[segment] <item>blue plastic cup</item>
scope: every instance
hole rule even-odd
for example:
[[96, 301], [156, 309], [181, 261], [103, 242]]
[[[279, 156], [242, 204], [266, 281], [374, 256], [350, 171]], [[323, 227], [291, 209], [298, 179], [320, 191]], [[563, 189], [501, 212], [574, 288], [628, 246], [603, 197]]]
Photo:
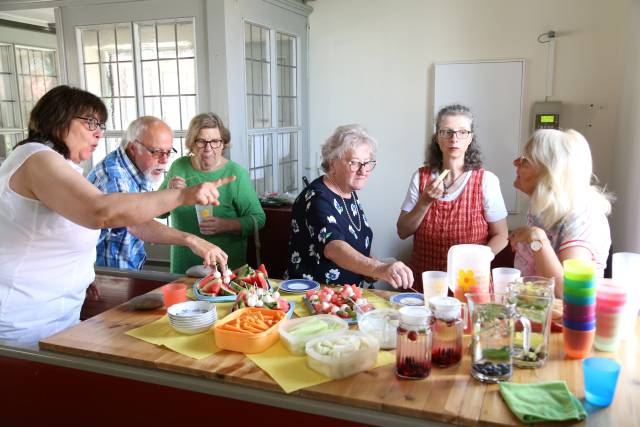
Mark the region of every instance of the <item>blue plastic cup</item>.
[[609, 406], [613, 399], [620, 370], [621, 366], [618, 362], [607, 358], [593, 357], [583, 360], [583, 369], [586, 401], [593, 405], [604, 407]]

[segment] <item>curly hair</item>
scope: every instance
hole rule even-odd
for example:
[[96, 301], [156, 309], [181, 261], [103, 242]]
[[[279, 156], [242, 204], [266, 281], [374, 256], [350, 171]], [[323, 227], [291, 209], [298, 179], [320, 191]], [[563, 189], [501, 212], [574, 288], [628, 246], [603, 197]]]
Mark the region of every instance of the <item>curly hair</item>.
[[45, 144], [50, 144], [52, 149], [61, 154], [65, 159], [69, 159], [70, 151], [64, 140], [68, 134], [72, 120], [80, 116], [96, 116], [104, 123], [108, 117], [107, 109], [100, 98], [89, 92], [65, 85], [60, 85], [50, 90], [39, 99], [31, 111], [29, 121], [27, 138], [17, 143], [15, 147], [31, 142], [39, 142]]
[[189, 153], [192, 153], [195, 147], [195, 141], [197, 137], [202, 129], [218, 129], [223, 141], [223, 150], [227, 148], [231, 141], [231, 137], [229, 129], [224, 124], [221, 118], [216, 114], [211, 112], [200, 114], [192, 118], [190, 122], [185, 141], [185, 145]]
[[474, 119], [473, 115], [468, 107], [458, 104], [454, 104], [443, 107], [438, 113], [436, 120], [436, 129], [432, 136], [431, 141], [428, 145], [425, 155], [425, 166], [434, 170], [442, 170], [443, 166], [443, 154], [438, 144], [438, 133], [440, 129], [442, 119], [446, 116], [463, 116], [468, 118], [471, 122], [472, 140], [465, 153], [464, 162], [464, 171], [479, 169], [483, 166], [481, 151], [477, 142], [476, 136]]

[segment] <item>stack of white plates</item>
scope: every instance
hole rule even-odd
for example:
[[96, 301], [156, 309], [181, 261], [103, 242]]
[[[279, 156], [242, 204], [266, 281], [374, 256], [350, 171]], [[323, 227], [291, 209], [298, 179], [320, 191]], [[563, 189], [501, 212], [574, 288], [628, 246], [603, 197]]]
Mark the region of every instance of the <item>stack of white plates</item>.
[[189, 301], [172, 305], [167, 310], [168, 317], [170, 323], [178, 332], [186, 334], [195, 334], [203, 332], [209, 329], [217, 321], [217, 313], [215, 304], [204, 301]]

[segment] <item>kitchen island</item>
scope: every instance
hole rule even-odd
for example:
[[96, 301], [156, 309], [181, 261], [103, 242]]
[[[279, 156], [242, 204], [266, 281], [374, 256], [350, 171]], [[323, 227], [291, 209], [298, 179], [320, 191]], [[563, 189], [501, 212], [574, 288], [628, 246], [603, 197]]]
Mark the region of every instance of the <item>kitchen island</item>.
[[[368, 424], [381, 425], [441, 425], [445, 423], [464, 425], [520, 425], [501, 398], [497, 386], [481, 384], [470, 377], [470, 359], [467, 353], [459, 365], [444, 369], [434, 368], [426, 381], [401, 381], [396, 378], [393, 365], [387, 365], [343, 379], [322, 384], [287, 394], [265, 373], [241, 353], [222, 351], [199, 361], [126, 335], [126, 331], [149, 323], [164, 315], [164, 310], [134, 311], [124, 304], [95, 316], [76, 326], [42, 341], [38, 351], [0, 347], [0, 362], [3, 369], [4, 389], [23, 379], [3, 401], [3, 407], [17, 409], [14, 405], [24, 405], [20, 392], [32, 396], [26, 408], [43, 408], [43, 398], [69, 405], [67, 420], [55, 418], [54, 425], [108, 425], [119, 419], [128, 425], [119, 410], [130, 419], [171, 421], [182, 414], [182, 419], [247, 424], [256, 419], [263, 419], [267, 425], [325, 425], [340, 420], [340, 425]], [[590, 416], [578, 425], [609, 426], [640, 426], [640, 351], [638, 347], [640, 328], [636, 325], [636, 339], [625, 343], [617, 354], [592, 352], [596, 355], [615, 358], [623, 365], [614, 403], [608, 409], [587, 408]], [[543, 368], [527, 370], [515, 369], [512, 381], [520, 383], [562, 379], [579, 399], [584, 399], [581, 360], [564, 360], [561, 334], [552, 334], [549, 360]], [[86, 397], [86, 406], [96, 401], [96, 395], [101, 396], [95, 406], [103, 410], [85, 414], [78, 410], [77, 400]], [[94, 416], [93, 422], [84, 423], [74, 415], [81, 412], [83, 417]], [[58, 390], [42, 391], [57, 382], [61, 385]], [[22, 415], [38, 418], [37, 412]]]

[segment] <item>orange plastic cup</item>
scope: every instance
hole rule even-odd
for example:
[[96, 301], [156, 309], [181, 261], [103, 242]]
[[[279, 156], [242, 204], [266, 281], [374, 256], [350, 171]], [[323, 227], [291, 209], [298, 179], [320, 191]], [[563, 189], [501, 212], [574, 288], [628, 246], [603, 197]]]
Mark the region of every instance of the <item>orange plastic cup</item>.
[[165, 308], [168, 308], [172, 305], [186, 301], [187, 286], [182, 283], [170, 283], [163, 286], [162, 288], [164, 303]]
[[595, 329], [588, 331], [581, 331], [570, 329], [565, 326], [563, 329], [563, 339], [565, 355], [569, 358], [576, 359], [582, 359], [589, 356], [594, 342], [595, 334]]

